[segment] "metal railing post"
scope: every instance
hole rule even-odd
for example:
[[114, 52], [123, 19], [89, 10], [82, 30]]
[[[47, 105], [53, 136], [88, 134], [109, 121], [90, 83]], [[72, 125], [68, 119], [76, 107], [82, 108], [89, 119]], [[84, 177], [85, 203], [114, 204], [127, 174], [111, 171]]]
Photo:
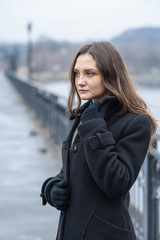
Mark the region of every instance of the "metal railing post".
[[144, 220], [144, 240], [159, 240], [159, 217], [160, 219], [159, 212], [159, 196], [157, 196], [158, 190], [158, 180], [157, 176], [158, 174], [157, 169], [158, 157], [156, 157], [153, 153], [149, 153], [146, 159], [145, 164], [145, 180], [146, 184], [145, 189], [145, 201]]

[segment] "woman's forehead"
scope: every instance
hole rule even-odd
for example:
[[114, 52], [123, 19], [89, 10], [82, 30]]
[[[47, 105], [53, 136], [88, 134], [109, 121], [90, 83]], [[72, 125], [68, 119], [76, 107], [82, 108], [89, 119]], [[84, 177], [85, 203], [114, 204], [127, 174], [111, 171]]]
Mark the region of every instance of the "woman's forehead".
[[96, 62], [94, 58], [91, 54], [85, 53], [87, 54], [83, 54], [79, 56], [78, 57], [75, 63], [74, 68], [75, 69], [83, 68], [92, 69], [90, 68], [96, 69], [98, 68]]

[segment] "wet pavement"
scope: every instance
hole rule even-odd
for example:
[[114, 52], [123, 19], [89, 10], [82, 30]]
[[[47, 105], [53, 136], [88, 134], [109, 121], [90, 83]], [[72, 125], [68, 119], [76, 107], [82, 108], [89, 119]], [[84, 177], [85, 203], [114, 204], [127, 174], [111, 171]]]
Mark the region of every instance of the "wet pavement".
[[43, 207], [41, 204], [41, 199], [39, 195], [42, 182], [48, 177], [56, 175], [59, 171], [61, 166], [60, 151], [60, 147], [50, 140], [47, 131], [44, 130], [34, 114], [25, 103], [21, 96], [6, 77], [0, 72], [0, 240], [53, 240], [55, 239], [58, 222], [59, 212], [48, 205]]

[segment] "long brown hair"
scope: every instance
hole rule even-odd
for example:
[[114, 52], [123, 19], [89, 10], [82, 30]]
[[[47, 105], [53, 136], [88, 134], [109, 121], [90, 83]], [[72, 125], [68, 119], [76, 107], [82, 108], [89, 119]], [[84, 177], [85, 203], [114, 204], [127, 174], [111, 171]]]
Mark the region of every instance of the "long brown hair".
[[[94, 58], [101, 73], [103, 77], [104, 85], [110, 94], [116, 96], [122, 104], [121, 115], [127, 111], [133, 112], [139, 114], [146, 114], [150, 118], [152, 126], [152, 136], [156, 132], [157, 124], [155, 120], [152, 116], [147, 108], [147, 106], [143, 99], [137, 94], [136, 89], [134, 83], [129, 75], [127, 71], [123, 60], [120, 54], [116, 48], [109, 42], [105, 41], [99, 42], [93, 42], [82, 46], [77, 53], [74, 58], [70, 70], [70, 81], [71, 85], [70, 92], [68, 99], [68, 109], [72, 116], [78, 116], [78, 110], [81, 104], [81, 100], [77, 92], [75, 85], [74, 67], [77, 59], [80, 55], [87, 53], [92, 55]], [[75, 96], [76, 94], [78, 98], [78, 104], [74, 111], [72, 109], [74, 104]]]

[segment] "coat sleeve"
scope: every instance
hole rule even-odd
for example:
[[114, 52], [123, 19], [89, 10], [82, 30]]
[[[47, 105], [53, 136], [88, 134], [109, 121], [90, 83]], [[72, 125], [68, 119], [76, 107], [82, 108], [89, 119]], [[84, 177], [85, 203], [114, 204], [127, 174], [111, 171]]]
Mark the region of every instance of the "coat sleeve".
[[47, 203], [47, 197], [49, 189], [56, 183], [62, 181], [64, 178], [63, 170], [62, 168], [59, 174], [58, 174], [54, 177], [50, 177], [46, 179], [42, 185], [41, 190], [40, 196], [42, 197], [42, 205], [46, 205]]
[[94, 119], [86, 122], [79, 126], [78, 130], [81, 140], [83, 144], [87, 163], [90, 170], [93, 178], [98, 185], [101, 189], [108, 197], [113, 198], [119, 197], [128, 192], [131, 187], [135, 181], [137, 177], [141, 167], [146, 155], [150, 140], [151, 134], [151, 122], [148, 116], [143, 114], [139, 114], [131, 121], [127, 125], [124, 131], [120, 140], [116, 144], [111, 131], [110, 133], [108, 129], [106, 123], [104, 119]]

